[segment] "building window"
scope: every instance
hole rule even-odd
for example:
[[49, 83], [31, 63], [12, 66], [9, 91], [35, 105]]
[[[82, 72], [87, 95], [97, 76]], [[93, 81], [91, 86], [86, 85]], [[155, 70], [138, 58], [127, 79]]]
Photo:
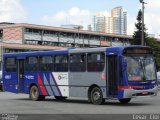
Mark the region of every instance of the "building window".
[[88, 54], [87, 65], [87, 70], [90, 72], [99, 72], [103, 71], [105, 62], [105, 54], [103, 53], [90, 53]]
[[38, 57], [34, 56], [32, 57], [27, 57], [26, 62], [26, 67], [25, 67], [27, 72], [33, 72], [38, 71]]
[[85, 72], [86, 70], [86, 55], [84, 54], [73, 54], [75, 55], [70, 55], [70, 71], [75, 72]]
[[21, 52], [27, 51], [28, 50], [18, 49], [11, 49], [5, 48], [3, 52], [6, 53]]
[[6, 72], [16, 72], [17, 68], [16, 70], [17, 67], [16, 62], [16, 58], [13, 58], [9, 57], [11, 58], [7, 58], [5, 59], [6, 63], [6, 66], [5, 64], [6, 68]]
[[39, 36], [42, 32], [42, 30], [29, 28], [26, 28], [25, 31], [27, 33], [35, 34], [39, 34]]
[[40, 65], [40, 71], [52, 71], [53, 69], [53, 60], [52, 56], [41, 56], [39, 60], [40, 64], [39, 67]]
[[25, 43], [28, 44], [38, 44], [38, 41], [30, 40], [26, 40]]
[[58, 55], [54, 56], [54, 71], [57, 72], [67, 72], [68, 70], [68, 56], [66, 55]]
[[55, 31], [44, 30], [44, 33], [42, 34], [49, 36], [53, 36], [58, 37], [58, 33], [59, 32]]

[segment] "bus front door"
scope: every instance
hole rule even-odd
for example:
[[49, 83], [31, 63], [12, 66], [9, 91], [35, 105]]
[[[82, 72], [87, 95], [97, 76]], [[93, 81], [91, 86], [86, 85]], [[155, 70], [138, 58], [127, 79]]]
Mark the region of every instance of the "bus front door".
[[118, 82], [117, 75], [118, 77], [117, 71], [118, 73], [117, 60], [117, 56], [115, 55], [110, 55], [106, 58], [108, 58], [107, 61], [107, 67], [108, 65], [107, 69], [108, 67], [107, 72], [107, 77], [108, 75], [107, 80], [107, 96], [110, 97], [116, 97], [118, 94]]
[[18, 93], [23, 93], [24, 91], [24, 59], [19, 59], [18, 62]]

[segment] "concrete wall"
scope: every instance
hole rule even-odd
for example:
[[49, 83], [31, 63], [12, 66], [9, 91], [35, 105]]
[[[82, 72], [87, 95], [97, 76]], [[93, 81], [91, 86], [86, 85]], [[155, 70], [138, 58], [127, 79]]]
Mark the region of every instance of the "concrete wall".
[[22, 28], [20, 27], [16, 27], [18, 28], [7, 28], [3, 29], [3, 42], [11, 42], [14, 43], [12, 42], [18, 43], [22, 43]]

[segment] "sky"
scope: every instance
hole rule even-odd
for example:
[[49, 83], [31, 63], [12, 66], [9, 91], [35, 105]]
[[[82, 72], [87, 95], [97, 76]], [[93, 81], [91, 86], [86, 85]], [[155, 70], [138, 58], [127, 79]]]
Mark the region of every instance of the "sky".
[[[36, 24], [54, 26], [58, 26], [66, 24], [74, 24], [83, 25], [85, 28], [87, 25], [92, 23], [92, 16], [97, 12], [101, 12], [108, 16], [111, 12], [111, 9], [118, 6], [122, 6], [124, 10], [126, 10], [128, 14], [128, 20], [127, 25], [128, 27], [127, 34], [132, 35], [135, 28], [136, 19], [139, 9], [141, 9], [141, 5], [138, 0], [0, 0], [0, 22], [8, 22], [25, 23]], [[148, 30], [146, 31], [150, 34], [154, 34], [158, 37], [160, 34], [160, 0], [143, 0], [147, 3], [145, 6], [145, 23]]]

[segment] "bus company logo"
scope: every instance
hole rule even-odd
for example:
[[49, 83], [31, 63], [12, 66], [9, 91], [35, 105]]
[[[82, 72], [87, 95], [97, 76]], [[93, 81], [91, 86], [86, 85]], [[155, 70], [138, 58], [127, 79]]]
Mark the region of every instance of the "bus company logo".
[[58, 80], [61, 80], [61, 76], [59, 74], [58, 76]]
[[66, 80], [67, 79], [67, 75], [65, 74], [58, 74], [58, 80]]
[[30, 75], [26, 75], [25, 78], [28, 79], [34, 79], [34, 76]]

